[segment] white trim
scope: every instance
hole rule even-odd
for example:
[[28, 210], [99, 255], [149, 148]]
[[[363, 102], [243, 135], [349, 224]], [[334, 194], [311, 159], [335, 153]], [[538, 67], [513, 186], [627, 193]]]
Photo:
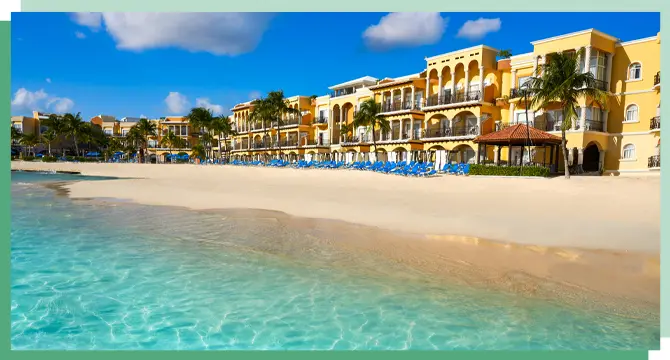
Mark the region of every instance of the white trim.
[[[638, 60], [634, 60], [636, 61], [630, 61], [629, 65], [627, 67], [627, 71], [626, 82], [641, 81], [643, 77], [643, 69], [644, 67], [642, 62]], [[636, 63], [640, 65], [640, 77], [636, 79], [631, 79], [629, 78], [630, 74], [630, 70], [632, 65], [636, 64]]]
[[637, 78], [639, 79], [626, 80], [623, 82], [627, 83], [631, 83], [643, 81], [643, 79], [641, 78]]
[[521, 54], [510, 56], [510, 60], [511, 59], [522, 57], [529, 56], [533, 55], [533, 52], [529, 52], [527, 53]]
[[[637, 150], [635, 144], [631, 143], [625, 143], [621, 148], [621, 155], [619, 161], [622, 162], [636, 162], [637, 160]], [[632, 146], [633, 156], [634, 154], [635, 158], [629, 159], [630, 158], [625, 158], [624, 155], [627, 146]]]
[[[640, 106], [635, 103], [629, 103], [624, 109], [624, 120], [621, 122], [625, 124], [639, 123], [640, 121]], [[637, 109], [637, 119], [633, 121], [628, 121], [627, 122], [626, 117], [628, 110], [631, 106], [635, 106]]]
[[492, 50], [498, 52], [499, 52], [499, 50], [482, 44], [483, 45], [478, 45], [471, 47], [463, 49], [453, 51], [433, 56], [429, 57], [425, 57], [425, 61], [430, 61], [436, 59], [440, 57], [457, 54], [458, 53], [470, 51], [478, 49], [485, 49]]
[[592, 28], [588, 29], [571, 33], [566, 34], [553, 37], [539, 40], [531, 42], [532, 45], [536, 45], [548, 42], [562, 39], [576, 36], [581, 35], [588, 33], [594, 33], [619, 43], [620, 39], [616, 38], [612, 36], [601, 32]]
[[369, 76], [366, 76], [359, 78], [342, 83], [335, 85], [329, 87], [328, 89], [332, 90], [336, 90], [341, 88], [360, 84], [363, 85], [368, 85], [367, 83], [375, 83], [373, 84], [368, 84], [370, 85], [368, 86], [376, 85], [376, 83], [379, 79]]
[[631, 95], [647, 93], [652, 93], [656, 91], [652, 88], [653, 89], [641, 90], [640, 90], [628, 92], [612, 93], [612, 95], [616, 96]]
[[626, 159], [622, 158], [618, 160], [621, 162], [637, 162], [637, 158], [630, 159]]
[[657, 36], [650, 36], [652, 37], [643, 38], [629, 41], [625, 42], [620, 42], [615, 45], [616, 47], [620, 47], [625, 46], [632, 45], [640, 43], [652, 41], [656, 41], [658, 39]]
[[659, 131], [657, 130], [648, 130], [650, 131], [635, 132], [631, 132], [613, 133], [608, 133], [609, 136], [630, 136], [645, 135], [649, 135], [653, 133], [655, 131]]

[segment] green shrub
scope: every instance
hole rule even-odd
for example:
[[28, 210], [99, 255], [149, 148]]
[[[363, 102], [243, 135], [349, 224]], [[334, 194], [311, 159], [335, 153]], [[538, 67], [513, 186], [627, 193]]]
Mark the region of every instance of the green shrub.
[[57, 161], [57, 157], [53, 156], [43, 156], [42, 158], [42, 162], [55, 162]]
[[33, 156], [24, 156], [22, 160], [27, 161], [32, 161], [36, 158]]
[[470, 175], [506, 176], [526, 176], [547, 177], [550, 175], [550, 171], [548, 167], [530, 166], [525, 167], [515, 166], [510, 167], [504, 166], [487, 166], [479, 164], [473, 164], [470, 168]]

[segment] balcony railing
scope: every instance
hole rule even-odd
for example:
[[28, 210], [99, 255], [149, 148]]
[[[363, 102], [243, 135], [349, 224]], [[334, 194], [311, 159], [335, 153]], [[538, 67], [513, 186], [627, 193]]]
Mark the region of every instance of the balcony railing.
[[648, 158], [648, 168], [660, 168], [660, 155], [655, 155]]
[[660, 116], [656, 116], [652, 118], [651, 117], [650, 126], [650, 130], [659, 130], [661, 126], [661, 123]]
[[315, 117], [313, 121], [314, 124], [324, 124], [328, 123], [328, 118], [320, 116], [316, 117]]
[[392, 104], [389, 102], [381, 104], [381, 112], [383, 113], [388, 112], [408, 110], [417, 110], [421, 108], [419, 101], [413, 101], [397, 101]]
[[334, 91], [330, 93], [330, 97], [336, 97], [341, 96], [350, 95], [355, 93], [355, 90], [350, 88], [349, 89], [345, 89]]
[[429, 129], [423, 132], [423, 138], [439, 138], [448, 137], [471, 136], [475, 136], [479, 135], [479, 127], [476, 125], [467, 125], [465, 126], [447, 127], [439, 129]]
[[603, 131], [603, 127], [604, 125], [602, 121], [596, 120], [591, 120], [587, 119], [586, 121], [585, 119], [585, 130], [588, 131]]
[[301, 142], [301, 144], [303, 144], [306, 146], [329, 146], [330, 144], [330, 142], [326, 140], [318, 140], [310, 139], [305, 142]]
[[[525, 96], [526, 89], [524, 87], [523, 89], [517, 88], [512, 88], [510, 91], [510, 99], [519, 98], [520, 98]], [[532, 93], [529, 93], [529, 97], [531, 94]]]
[[472, 91], [468, 92], [458, 92], [454, 94], [445, 94], [442, 96], [436, 95], [432, 95], [428, 97], [427, 102], [427, 106], [433, 106], [455, 104], [464, 102], [477, 101], [481, 100], [481, 91]]
[[608, 84], [609, 83], [603, 80], [594, 79], [594, 88], [595, 88], [602, 91], [608, 91], [609, 89]]
[[660, 83], [660, 70], [659, 73], [658, 71], [654, 77], [654, 86], [659, 85]]

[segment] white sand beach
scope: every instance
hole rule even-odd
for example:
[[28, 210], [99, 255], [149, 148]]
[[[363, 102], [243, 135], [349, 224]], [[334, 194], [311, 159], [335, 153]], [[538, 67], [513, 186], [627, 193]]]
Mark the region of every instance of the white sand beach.
[[456, 235], [529, 245], [660, 253], [660, 177], [581, 177], [545, 179], [444, 176], [429, 178], [411, 178], [353, 170], [304, 170], [281, 168], [260, 168], [229, 166], [70, 163], [38, 163], [13, 161], [12, 169], [35, 170], [76, 171], [86, 175], [126, 177], [133, 179], [97, 182], [79, 182], [68, 186], [72, 198], [120, 198], [143, 204], [179, 206], [195, 209], [259, 209], [279, 211], [295, 216], [338, 220], [396, 231], [425, 235], [434, 238], [443, 235]]

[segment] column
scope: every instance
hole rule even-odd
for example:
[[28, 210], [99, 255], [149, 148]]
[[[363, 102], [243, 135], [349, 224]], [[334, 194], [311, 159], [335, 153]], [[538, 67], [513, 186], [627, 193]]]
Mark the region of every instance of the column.
[[451, 93], [451, 96], [454, 96], [455, 94], [456, 79], [455, 78], [455, 71], [452, 71], [451, 74], [451, 85], [450, 89]]
[[510, 88], [512, 89], [516, 88], [517, 85], [516, 84], [517, 79], [516, 74], [517, 76], [517, 70], [515, 69], [514, 68], [511, 72], [511, 83]]
[[578, 148], [578, 164], [581, 168], [581, 166], [583, 163], [583, 148]]
[[608, 116], [609, 110], [606, 110], [602, 111], [602, 120], [603, 132], [607, 133], [608, 131]]
[[404, 88], [405, 87], [401, 88], [401, 109], [405, 109], [405, 95]]
[[581, 110], [580, 114], [579, 123], [580, 128], [578, 128], [582, 131], [585, 131], [586, 112], [586, 106], [583, 106], [579, 109]]
[[589, 46], [586, 46], [584, 65], [585, 69], [584, 68], [584, 73], [589, 72], [590, 70], [590, 65], [591, 49], [591, 45], [587, 45]]
[[534, 59], [533, 66], [533, 71], [531, 76], [536, 76], [538, 68], [539, 56], [536, 55]]
[[477, 117], [477, 135], [481, 135], [481, 128], [482, 116], [478, 116], [480, 117]]
[[394, 92], [395, 91], [391, 90], [390, 95], [390, 103], [391, 109], [393, 109], [394, 101]]
[[426, 86], [425, 92], [425, 96], [426, 102], [430, 94], [430, 76], [428, 72], [427, 71]]
[[581, 52], [580, 54], [581, 47], [577, 47], [576, 49], [575, 47], [575, 52], [577, 55], [577, 70], [580, 70], [581, 60]]
[[340, 140], [342, 142], [344, 138], [345, 134], [342, 134], [342, 124], [344, 120], [343, 119], [343, 109], [344, 108], [340, 107], [339, 122]]
[[414, 109], [415, 107], [415, 88], [414, 84], [412, 84], [411, 89], [411, 97], [410, 101], [411, 105], [411, 109]]
[[607, 86], [606, 91], [610, 91], [611, 87], [611, 83], [612, 66], [612, 62], [613, 54], [607, 52], [606, 57], [606, 68], [605, 73]]
[[440, 75], [438, 77], [438, 101], [442, 100], [443, 94], [442, 88], [443, 90], [442, 84], [443, 78], [441, 72]]
[[605, 154], [606, 154], [605, 150], [600, 150], [599, 153], [599, 170], [604, 168]]
[[515, 117], [514, 110], [515, 112], [515, 104], [513, 103], [510, 104], [509, 113], [508, 124], [512, 124], [516, 120]]
[[484, 95], [484, 68], [485, 67], [481, 66], [479, 68], [479, 89], [481, 93], [481, 95], [480, 99], [484, 100], [483, 99]]
[[467, 97], [467, 93], [469, 92], [469, 86], [470, 82], [469, 77], [469, 70], [466, 70], [465, 73], [465, 87], [464, 91]]
[[573, 165], [574, 153], [574, 148], [569, 148], [568, 151], [568, 162], [569, 166], [571, 166]]
[[496, 146], [498, 145], [494, 146], [494, 165], [499, 166], [500, 146]]

